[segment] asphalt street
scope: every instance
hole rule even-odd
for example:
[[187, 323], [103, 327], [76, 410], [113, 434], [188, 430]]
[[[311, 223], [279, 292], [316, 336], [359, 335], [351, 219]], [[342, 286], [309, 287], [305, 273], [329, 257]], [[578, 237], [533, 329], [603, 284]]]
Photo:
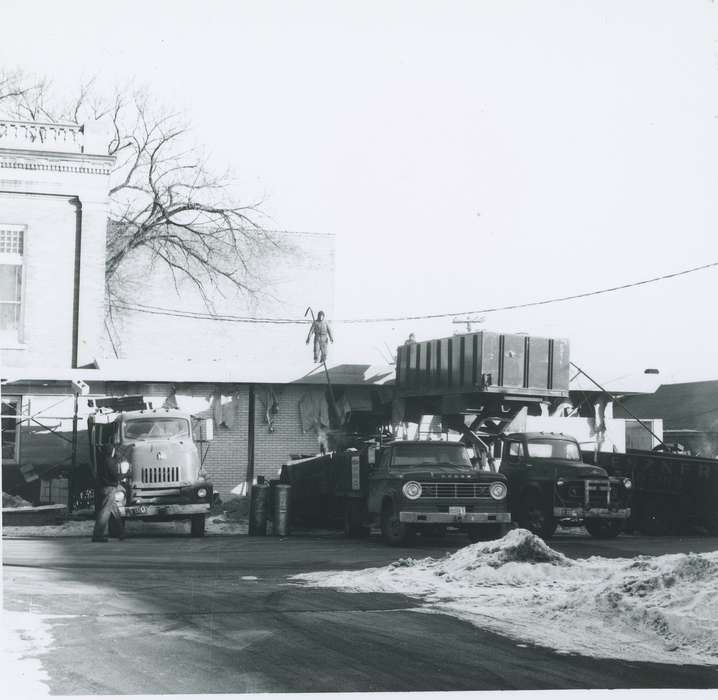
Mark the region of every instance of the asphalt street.
[[[389, 549], [376, 536], [367, 541], [349, 541], [330, 533], [306, 533], [287, 538], [251, 538], [244, 536], [214, 536], [199, 540], [176, 536], [138, 536], [122, 542], [92, 543], [84, 538], [16, 538], [3, 540], [4, 608], [50, 616], [52, 648], [39, 656], [53, 694], [120, 694], [363, 691], [408, 691], [603, 688], [718, 688], [718, 669], [702, 666], [663, 665], [565, 655], [499, 636], [446, 615], [413, 613], [418, 601], [396, 594], [342, 593], [328, 589], [307, 588], [287, 580], [291, 574], [320, 570], [361, 568], [386, 565], [401, 556], [441, 556], [467, 543], [461, 536], [425, 542], [406, 550]], [[574, 558], [718, 550], [718, 538], [655, 538], [622, 536], [611, 542], [566, 535], [551, 540], [551, 546]]]

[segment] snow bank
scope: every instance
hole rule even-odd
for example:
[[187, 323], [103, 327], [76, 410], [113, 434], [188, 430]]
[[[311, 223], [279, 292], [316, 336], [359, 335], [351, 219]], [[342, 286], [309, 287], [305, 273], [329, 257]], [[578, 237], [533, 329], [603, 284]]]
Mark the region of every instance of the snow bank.
[[[6, 526], [2, 528], [3, 538], [24, 537], [91, 537], [94, 526], [94, 520], [68, 521], [60, 525], [28, 526]], [[127, 520], [126, 525], [128, 536], [139, 534], [147, 536], [170, 534], [189, 534], [190, 528], [189, 523], [184, 521], [176, 521], [164, 523], [146, 523], [139, 520]], [[246, 522], [232, 520], [219, 516], [215, 517], [209, 516], [206, 521], [206, 535], [230, 535], [247, 534], [248, 527]]]
[[52, 639], [49, 626], [46, 621], [48, 616], [42, 616], [27, 612], [18, 612], [3, 610], [1, 615], [3, 632], [0, 650], [0, 663], [3, 671], [4, 696], [14, 698], [49, 696], [48, 676], [37, 657], [50, 651]]
[[418, 611], [449, 614], [511, 638], [553, 648], [563, 653], [576, 653], [588, 656], [669, 663], [718, 664], [718, 552], [618, 559], [595, 557], [585, 560], [573, 560], [556, 551], [530, 532], [519, 529], [496, 541], [471, 545], [441, 559], [401, 559], [386, 567], [358, 571], [305, 573], [292, 578], [309, 585], [351, 591], [402, 593], [422, 600]]

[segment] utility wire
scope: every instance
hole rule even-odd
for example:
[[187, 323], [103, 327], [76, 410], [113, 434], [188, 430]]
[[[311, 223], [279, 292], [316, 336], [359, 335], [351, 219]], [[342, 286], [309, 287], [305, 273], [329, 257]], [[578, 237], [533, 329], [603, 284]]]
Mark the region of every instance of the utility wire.
[[[531, 302], [464, 311], [410, 316], [346, 319], [334, 319], [332, 323], [358, 324], [426, 320], [521, 309], [585, 298], [628, 289], [682, 276], [711, 268], [718, 267], [718, 261], [699, 266], [639, 281], [582, 293]], [[295, 318], [252, 317], [204, 313], [146, 305], [138, 302], [116, 302], [113, 306], [121, 309], [150, 314], [229, 322], [263, 324], [306, 324], [307, 320]]]

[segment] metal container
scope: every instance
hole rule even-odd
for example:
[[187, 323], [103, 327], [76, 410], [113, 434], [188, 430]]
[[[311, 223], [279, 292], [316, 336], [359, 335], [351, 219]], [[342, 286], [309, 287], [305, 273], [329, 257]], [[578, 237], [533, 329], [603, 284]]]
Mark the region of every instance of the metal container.
[[290, 516], [291, 510], [290, 506], [291, 498], [291, 486], [286, 484], [280, 484], [278, 483], [274, 485], [274, 525], [273, 534], [276, 536], [288, 536], [290, 533]]
[[269, 485], [265, 483], [257, 483], [252, 486], [250, 498], [250, 509], [248, 535], [252, 536], [266, 536], [269, 505], [270, 489]]
[[567, 339], [553, 339], [482, 331], [399, 346], [397, 350], [397, 382], [398, 394], [403, 397], [478, 393], [500, 393], [552, 397], [567, 397], [569, 378], [569, 344]]

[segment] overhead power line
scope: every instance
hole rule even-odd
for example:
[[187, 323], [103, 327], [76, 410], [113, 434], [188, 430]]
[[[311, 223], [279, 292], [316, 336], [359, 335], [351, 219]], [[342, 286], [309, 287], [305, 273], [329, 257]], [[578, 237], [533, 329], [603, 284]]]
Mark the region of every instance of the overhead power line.
[[[358, 324], [427, 320], [522, 309], [585, 298], [642, 286], [712, 268], [718, 267], [718, 261], [699, 266], [639, 281], [601, 289], [559, 297], [550, 298], [537, 301], [486, 308], [433, 314], [387, 317], [344, 319], [333, 319], [333, 323]], [[112, 307], [149, 314], [228, 322], [258, 324], [307, 324], [306, 318], [258, 317], [203, 313], [148, 305], [137, 302], [115, 302]]]

